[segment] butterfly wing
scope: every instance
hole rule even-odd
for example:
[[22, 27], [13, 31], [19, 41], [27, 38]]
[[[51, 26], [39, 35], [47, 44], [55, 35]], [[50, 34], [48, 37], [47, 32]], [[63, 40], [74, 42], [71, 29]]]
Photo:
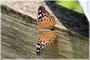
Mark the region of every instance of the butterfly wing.
[[[37, 52], [37, 55], [41, 55], [46, 47], [49, 46], [52, 42], [54, 42], [54, 40], [56, 39], [57, 36], [57, 33], [55, 31], [51, 31], [52, 28], [54, 28], [55, 25], [56, 23], [55, 19], [54, 18], [53, 16], [50, 16], [50, 14], [46, 11], [45, 8], [42, 6], [39, 7], [39, 9], [38, 9], [38, 20], [37, 20], [37, 27], [38, 27], [38, 29], [40, 32], [39, 34], [37, 34], [37, 45], [36, 45], [36, 52]], [[48, 29], [49, 31], [46, 31], [45, 29]], [[39, 30], [42, 29], [42, 31]], [[45, 30], [45, 31], [44, 30]]]
[[37, 55], [41, 55], [46, 47], [50, 45], [52, 43], [53, 43], [57, 36], [57, 33], [54, 31], [48, 31], [50, 32], [41, 33], [37, 35], [37, 41], [38, 39], [37, 43], [37, 47], [36, 45], [37, 48], [36, 53], [37, 51]]
[[55, 20], [53, 16], [50, 16], [50, 15], [45, 9], [43, 6], [40, 6], [38, 10], [38, 18], [37, 25], [38, 29], [47, 29], [45, 28], [52, 29], [53, 28], [55, 24]]

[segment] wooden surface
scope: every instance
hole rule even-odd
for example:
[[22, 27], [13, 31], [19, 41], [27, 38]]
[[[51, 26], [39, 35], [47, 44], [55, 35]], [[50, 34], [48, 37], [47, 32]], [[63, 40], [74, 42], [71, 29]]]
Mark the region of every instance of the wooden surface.
[[44, 1], [45, 0], [40, 1], [42, 0], [34, 1], [27, 0], [25, 1], [26, 0], [19, 1], [17, 0], [13, 1], [7, 0], [9, 1], [3, 1], [2, 4], [7, 6], [14, 10], [29, 16], [37, 20], [37, 14], [39, 6], [44, 6], [46, 10], [50, 13], [50, 15], [54, 16], [54, 17], [56, 21], [56, 25], [55, 26], [60, 28], [63, 29], [67, 30], [67, 28], [60, 22], [59, 21], [55, 15], [53, 13], [48, 7]]
[[62, 29], [60, 28], [61, 29], [56, 29], [58, 32], [58, 37], [54, 43], [46, 49], [44, 53], [40, 56], [37, 56], [36, 53], [36, 38], [35, 40], [37, 30], [36, 27], [36, 20], [32, 18], [30, 17], [32, 16], [28, 16], [17, 11], [12, 10], [11, 8], [5, 5], [2, 5], [1, 8], [2, 12], [1, 10], [1, 22], [2, 20], [1, 25], [1, 51], [2, 49], [1, 54], [2, 59], [22, 59], [20, 58], [25, 59], [38, 59], [36, 58], [45, 59], [69, 59], [67, 58], [71, 59], [69, 58], [76, 59], [88, 59], [88, 55], [89, 57], [88, 52], [89, 54], [88, 48], [89, 44], [88, 43], [89, 41], [87, 37], [80, 35], [71, 31]]

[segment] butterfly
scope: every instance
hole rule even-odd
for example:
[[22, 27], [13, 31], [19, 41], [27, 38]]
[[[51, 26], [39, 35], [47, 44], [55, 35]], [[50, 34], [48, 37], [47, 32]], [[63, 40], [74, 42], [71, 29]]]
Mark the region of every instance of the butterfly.
[[37, 27], [39, 31], [38, 30], [37, 39], [36, 49], [37, 55], [41, 55], [45, 49], [47, 47], [52, 43], [54, 42], [57, 36], [57, 32], [52, 30], [54, 27], [56, 23], [56, 22], [53, 16], [50, 15], [43, 6], [40, 6], [38, 10], [38, 14]]
[[55, 26], [56, 22], [53, 16], [50, 16], [50, 15], [45, 9], [43, 6], [40, 6], [38, 10], [38, 18], [37, 25], [38, 29], [51, 29]]

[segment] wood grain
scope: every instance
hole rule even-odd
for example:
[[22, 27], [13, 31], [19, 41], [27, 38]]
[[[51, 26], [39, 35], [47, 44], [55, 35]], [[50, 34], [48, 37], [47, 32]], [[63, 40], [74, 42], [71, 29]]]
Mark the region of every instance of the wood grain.
[[1, 10], [1, 55], [2, 59], [88, 59], [89, 54], [88, 56], [89, 50], [88, 51], [89, 41], [87, 37], [80, 35], [71, 31], [62, 29], [56, 29], [58, 32], [58, 36], [55, 42], [45, 50], [45, 51], [41, 56], [37, 56], [36, 53], [36, 39], [35, 39], [37, 31], [36, 22], [36, 20], [30, 16], [24, 14], [14, 10], [9, 7], [5, 5], [2, 5], [1, 8], [2, 12]]

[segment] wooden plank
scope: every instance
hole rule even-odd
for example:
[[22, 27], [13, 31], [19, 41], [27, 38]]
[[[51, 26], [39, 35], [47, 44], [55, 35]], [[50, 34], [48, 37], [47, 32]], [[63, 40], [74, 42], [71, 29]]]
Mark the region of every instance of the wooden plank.
[[36, 27], [36, 20], [34, 19], [30, 16], [28, 16], [17, 11], [12, 10], [11, 8], [5, 5], [2, 5], [1, 8], [2, 12], [1, 10], [1, 22], [2, 20], [1, 27], [1, 45], [2, 49], [1, 54], [2, 59], [12, 59], [10, 58], [17, 59], [23, 58], [28, 59], [37, 59], [35, 58], [42, 59], [64, 59], [68, 58], [77, 59], [88, 59], [88, 55], [89, 57], [88, 52], [89, 54], [88, 47], [89, 46], [88, 43], [89, 41], [87, 37], [74, 33], [74, 32], [62, 29], [56, 29], [58, 32], [58, 37], [54, 43], [46, 49], [44, 53], [40, 56], [37, 56], [36, 53], [36, 46], [35, 48], [36, 42], [36, 38], [35, 40], [37, 30]]
[[85, 15], [83, 14], [81, 14], [66, 8], [55, 4], [50, 1], [38, 0], [38, 1], [24, 0], [26, 1], [22, 0], [22, 1], [17, 0], [13, 1], [9, 0], [7, 1], [3, 1], [2, 4], [6, 5], [14, 10], [27, 15], [33, 17], [31, 18], [37, 19], [37, 15], [38, 7], [40, 6], [44, 6], [49, 13], [53, 16], [54, 16], [56, 21], [57, 21], [57, 24], [55, 26], [60, 28], [63, 29], [68, 30], [68, 29], [77, 33], [83, 35], [87, 37], [89, 37], [89, 23]]
[[67, 30], [67, 28], [60, 22], [59, 21], [55, 15], [53, 13], [48, 7], [44, 1], [45, 0], [40, 1], [42, 0], [35, 1], [31, 1], [29, 0], [23, 1], [25, 0], [19, 1], [17, 0], [13, 1], [7, 0], [9, 1], [3, 1], [2, 4], [7, 6], [13, 9], [14, 10], [24, 14], [30, 16], [35, 19], [37, 19], [37, 13], [39, 6], [44, 6], [47, 11], [53, 16], [54, 16], [54, 17], [56, 21], [56, 25], [54, 26]]

